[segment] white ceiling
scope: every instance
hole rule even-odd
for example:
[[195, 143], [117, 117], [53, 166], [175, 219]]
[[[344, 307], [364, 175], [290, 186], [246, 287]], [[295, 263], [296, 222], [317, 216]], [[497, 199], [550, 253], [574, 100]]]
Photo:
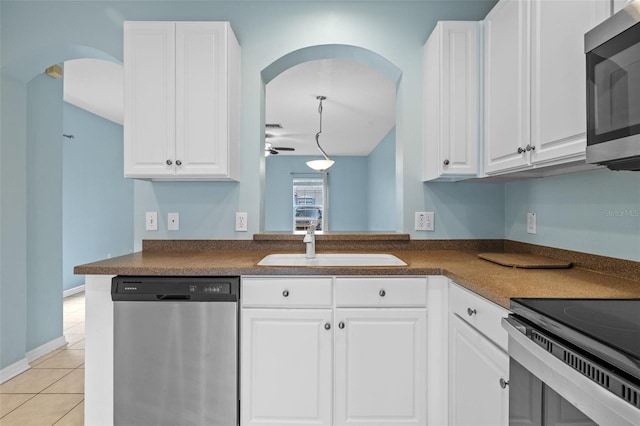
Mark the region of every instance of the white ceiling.
[[84, 109], [97, 115], [122, 125], [123, 121], [124, 95], [124, 75], [122, 65], [110, 61], [95, 59], [77, 59], [64, 62], [64, 82], [63, 97], [64, 101]]
[[[275, 147], [281, 146], [295, 148], [294, 152], [283, 152], [279, 155], [320, 155], [315, 143], [315, 134], [319, 131], [318, 95], [327, 96], [323, 103], [323, 119], [320, 143], [330, 157], [334, 155], [368, 155], [395, 124], [395, 84], [374, 69], [350, 60], [327, 59], [306, 62], [288, 69], [269, 82], [266, 87], [265, 123], [280, 123], [284, 128], [266, 130], [274, 136], [268, 139]], [[116, 123], [123, 124], [123, 104], [124, 82], [122, 65], [108, 61], [92, 59], [79, 59], [64, 62], [64, 100], [70, 103]]]
[[315, 142], [315, 134], [319, 131], [318, 95], [327, 96], [323, 103], [322, 132], [320, 136], [320, 143], [330, 157], [334, 155], [368, 155], [382, 139], [395, 126], [395, 109], [396, 91], [395, 84], [374, 69], [351, 60], [326, 59], [306, 62], [288, 69], [269, 82], [266, 87], [265, 123], [277, 123], [283, 125], [283, 129], [266, 129], [273, 137], [266, 139], [276, 147], [280, 146], [295, 148], [295, 152], [281, 152], [286, 155], [320, 155]]

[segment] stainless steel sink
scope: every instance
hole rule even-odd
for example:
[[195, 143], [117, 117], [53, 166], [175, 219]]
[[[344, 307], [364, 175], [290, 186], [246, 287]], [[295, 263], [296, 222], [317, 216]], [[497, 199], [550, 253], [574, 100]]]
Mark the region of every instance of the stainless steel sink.
[[316, 254], [314, 258], [308, 259], [304, 253], [296, 253], [294, 254], [273, 254], [265, 256], [258, 264], [260, 266], [407, 266], [405, 262], [395, 256], [390, 254], [368, 253], [359, 254], [349, 253], [344, 253], [332, 254], [326, 253]]

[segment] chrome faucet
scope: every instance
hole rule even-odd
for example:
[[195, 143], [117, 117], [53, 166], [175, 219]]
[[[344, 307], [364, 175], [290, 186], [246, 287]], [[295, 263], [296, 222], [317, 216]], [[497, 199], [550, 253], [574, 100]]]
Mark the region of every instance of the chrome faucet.
[[306, 258], [310, 259], [315, 258], [315, 232], [317, 223], [311, 223], [307, 230], [307, 232], [303, 240], [306, 245]]

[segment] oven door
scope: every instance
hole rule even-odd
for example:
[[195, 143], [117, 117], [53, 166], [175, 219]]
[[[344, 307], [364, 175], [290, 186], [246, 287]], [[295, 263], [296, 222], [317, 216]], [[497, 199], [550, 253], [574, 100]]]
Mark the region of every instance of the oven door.
[[542, 425], [607, 426], [611, 425], [622, 426], [640, 426], [640, 410], [613, 394], [551, 354], [528, 337], [531, 327], [511, 316], [502, 320], [503, 327], [509, 334], [508, 349], [510, 360], [510, 397], [509, 420], [510, 426], [530, 425]]

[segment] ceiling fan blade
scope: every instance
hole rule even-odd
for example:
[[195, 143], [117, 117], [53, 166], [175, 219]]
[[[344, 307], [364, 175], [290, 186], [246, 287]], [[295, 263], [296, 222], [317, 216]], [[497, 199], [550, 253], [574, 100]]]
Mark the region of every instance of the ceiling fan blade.
[[273, 147], [273, 149], [281, 151], [295, 151], [295, 148], [289, 147]]

